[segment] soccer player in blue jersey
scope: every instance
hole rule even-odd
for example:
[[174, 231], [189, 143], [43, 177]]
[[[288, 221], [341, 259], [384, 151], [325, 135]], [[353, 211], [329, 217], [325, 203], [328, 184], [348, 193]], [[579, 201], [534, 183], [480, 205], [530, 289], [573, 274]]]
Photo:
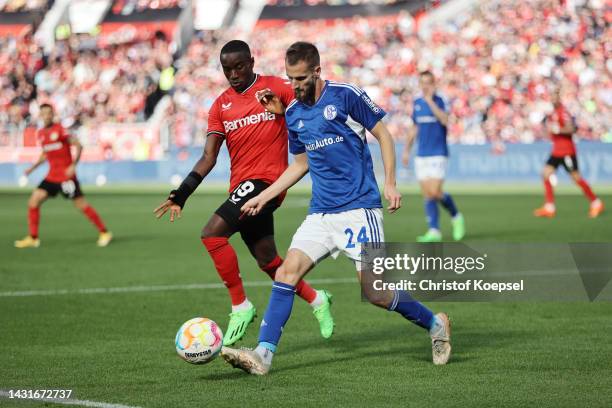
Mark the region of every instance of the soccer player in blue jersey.
[[439, 225], [439, 213], [438, 202], [449, 212], [452, 218], [453, 239], [459, 242], [465, 235], [465, 225], [463, 216], [458, 210], [451, 195], [443, 191], [443, 185], [448, 161], [447, 130], [449, 111], [446, 101], [436, 93], [434, 75], [429, 71], [425, 71], [419, 74], [419, 82], [423, 95], [414, 101], [412, 118], [413, 124], [409, 130], [402, 159], [404, 165], [408, 165], [411, 148], [416, 137], [418, 144], [415, 163], [415, 172], [423, 194], [425, 211], [429, 227], [428, 232], [416, 238], [418, 242], [440, 242], [442, 238]]
[[[376, 243], [385, 242], [382, 221], [382, 203], [373, 170], [372, 160], [366, 140], [366, 129], [380, 142], [385, 174], [384, 195], [389, 204], [387, 208], [391, 213], [401, 207], [401, 196], [396, 187], [395, 172], [395, 155], [393, 139], [382, 121], [385, 112], [373, 102], [363, 90], [349, 84], [326, 81], [320, 78], [321, 68], [318, 50], [312, 43], [298, 42], [290, 46], [286, 53], [286, 72], [294, 90], [296, 99], [289, 104], [284, 112], [288, 129], [290, 150], [295, 160], [275, 183], [242, 206], [245, 215], [257, 215], [268, 201], [293, 185], [309, 172], [312, 180], [312, 197], [308, 215], [294, 235], [286, 259], [278, 270], [266, 312], [260, 328], [259, 344], [254, 350], [223, 348], [222, 355], [227, 362], [252, 374], [262, 375], [268, 372], [284, 327], [291, 313], [296, 285], [315, 264], [330, 255], [335, 258], [341, 252], [355, 261], [359, 277], [366, 276], [370, 266], [360, 261], [361, 243], [367, 242]], [[450, 356], [450, 321], [445, 313], [434, 314], [404, 291], [392, 291], [379, 296], [368, 297], [373, 304], [397, 313], [428, 331], [432, 341], [433, 360], [435, 364], [445, 364]], [[279, 112], [279, 99], [270, 94], [263, 98], [264, 106], [275, 113]]]

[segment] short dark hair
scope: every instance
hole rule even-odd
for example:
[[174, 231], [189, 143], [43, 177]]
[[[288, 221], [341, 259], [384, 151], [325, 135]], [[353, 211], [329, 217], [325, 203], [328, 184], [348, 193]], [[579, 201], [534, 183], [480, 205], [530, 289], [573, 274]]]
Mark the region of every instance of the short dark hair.
[[42, 110], [44, 108], [48, 108], [52, 110], [52, 111], [54, 110], [52, 105], [49, 103], [44, 103], [40, 105], [39, 110]]
[[246, 42], [239, 40], [231, 40], [224, 45], [221, 50], [220, 55], [232, 53], [243, 53], [251, 57], [251, 52], [249, 46]]
[[435, 77], [433, 73], [429, 70], [424, 70], [426, 71], [421, 71], [419, 74], [420, 77], [425, 76], [429, 76], [433, 79], [435, 79]]
[[320, 65], [320, 56], [318, 50], [314, 44], [307, 42], [298, 41], [294, 43], [287, 49], [286, 54], [286, 60], [289, 65], [295, 65], [300, 61], [304, 61], [308, 64], [310, 68], [313, 68]]

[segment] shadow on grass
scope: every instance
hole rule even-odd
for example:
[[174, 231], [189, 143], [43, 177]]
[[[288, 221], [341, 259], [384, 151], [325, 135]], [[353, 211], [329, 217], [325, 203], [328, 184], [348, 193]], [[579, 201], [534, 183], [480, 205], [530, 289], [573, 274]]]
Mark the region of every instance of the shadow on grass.
[[[355, 364], [367, 364], [367, 360], [393, 357], [402, 358], [407, 364], [411, 361], [418, 362], [431, 363], [431, 353], [429, 337], [416, 331], [409, 334], [403, 334], [396, 337], [398, 346], [381, 348], [380, 343], [389, 341], [381, 339], [381, 332], [376, 330], [369, 330], [355, 335], [355, 333], [347, 333], [336, 335], [327, 342], [319, 339], [315, 341], [303, 342], [296, 346], [290, 347], [286, 352], [275, 358], [289, 359], [291, 354], [307, 352], [311, 355], [313, 350], [328, 348], [333, 351], [334, 357], [316, 358], [305, 362], [273, 368], [273, 373], [281, 373], [315, 367], [320, 368], [327, 365], [332, 365], [351, 362], [346, 367]], [[516, 346], [516, 342], [533, 337], [533, 333], [528, 331], [507, 330], [502, 327], [496, 327], [494, 331], [466, 330], [455, 331], [453, 338], [453, 352], [450, 365], [463, 364], [475, 359], [472, 352], [483, 351], [482, 356], [489, 355], [484, 351], [497, 350]], [[245, 374], [237, 370], [231, 373], [219, 372], [199, 377], [203, 380], [217, 381], [243, 378]], [[384, 339], [397, 327], [393, 326], [385, 334]], [[399, 341], [404, 341], [403, 346]]]

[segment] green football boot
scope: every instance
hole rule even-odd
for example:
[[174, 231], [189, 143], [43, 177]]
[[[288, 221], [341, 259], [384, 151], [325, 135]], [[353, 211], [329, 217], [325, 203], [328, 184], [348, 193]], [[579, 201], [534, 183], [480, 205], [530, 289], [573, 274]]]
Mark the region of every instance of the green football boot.
[[417, 237], [417, 242], [422, 243], [441, 242], [442, 240], [442, 236], [439, 230], [430, 229], [423, 235]]
[[224, 334], [223, 343], [224, 346], [232, 345], [241, 339], [244, 335], [248, 327], [254, 320], [256, 316], [256, 308], [253, 306], [246, 310], [229, 313], [230, 319], [227, 330]]
[[313, 313], [319, 323], [321, 336], [326, 339], [330, 338], [332, 336], [334, 329], [334, 322], [333, 317], [331, 313], [332, 299], [332, 294], [324, 290], [321, 290], [316, 292], [321, 295], [324, 299], [324, 303], [321, 305], [313, 309]]
[[452, 218], [451, 223], [452, 221], [453, 238], [455, 241], [459, 241], [464, 238], [465, 234], [465, 224], [464, 219], [461, 213], [459, 213], [454, 217]]

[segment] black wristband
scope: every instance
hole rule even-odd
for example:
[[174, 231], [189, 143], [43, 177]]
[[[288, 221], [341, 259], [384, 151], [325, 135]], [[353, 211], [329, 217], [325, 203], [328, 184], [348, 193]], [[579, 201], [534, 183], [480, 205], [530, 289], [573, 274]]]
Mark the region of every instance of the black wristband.
[[168, 199], [183, 208], [188, 197], [195, 191], [202, 181], [203, 177], [193, 170], [183, 181], [180, 186], [176, 190], [172, 190], [169, 195]]

